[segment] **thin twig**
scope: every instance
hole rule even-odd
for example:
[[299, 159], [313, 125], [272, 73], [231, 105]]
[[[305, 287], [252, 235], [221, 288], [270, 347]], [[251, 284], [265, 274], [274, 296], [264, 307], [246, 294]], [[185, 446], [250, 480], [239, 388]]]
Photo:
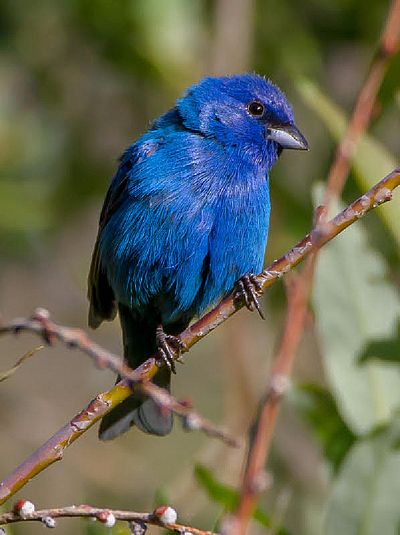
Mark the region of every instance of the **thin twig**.
[[[29, 480], [56, 461], [61, 459], [65, 449], [100, 419], [130, 395], [135, 385], [124, 379], [109, 391], [98, 395], [89, 405], [62, 428], [0, 483], [0, 505], [26, 484]], [[393, 190], [400, 185], [400, 167], [391, 173], [331, 220], [315, 228], [286, 254], [257, 276], [263, 291], [277, 282], [285, 274], [356, 221], [381, 204], [391, 200]], [[188, 349], [221, 324], [244, 305], [237, 303], [231, 293], [213, 310], [183, 332], [180, 337]], [[140, 383], [151, 380], [159, 369], [154, 358], [150, 358], [134, 371]], [[3, 326], [0, 331], [10, 332], [10, 327]]]
[[91, 340], [85, 331], [81, 329], [58, 325], [51, 320], [49, 312], [45, 308], [37, 307], [30, 318], [18, 318], [6, 323], [4, 321], [0, 322], [0, 334], [13, 333], [17, 334], [24, 331], [36, 334], [41, 338], [49, 345], [53, 345], [57, 340], [64, 344], [69, 348], [73, 348], [78, 349], [90, 357], [99, 369], [108, 369], [131, 381], [136, 382], [141, 380], [140, 374], [137, 373], [124, 363], [120, 357], [105, 349]]
[[[23, 522], [30, 522], [34, 521], [43, 523], [46, 527], [55, 527], [54, 519], [59, 518], [88, 518], [97, 520], [111, 527], [116, 520], [127, 522], [144, 526], [151, 525], [155, 525], [180, 534], [189, 533], [196, 535], [218, 535], [213, 532], [203, 530], [190, 526], [168, 521], [168, 514], [176, 516], [175, 511], [171, 508], [164, 506], [159, 507], [151, 513], [142, 513], [130, 511], [101, 508], [85, 505], [73, 505], [68, 507], [46, 509], [34, 511], [32, 513], [24, 515], [17, 511], [12, 511], [0, 514], [0, 526], [12, 523]], [[132, 533], [136, 533], [135, 532], [132, 525]], [[164, 522], [163, 514], [166, 517]], [[144, 529], [140, 533], [145, 533]]]
[[45, 346], [41, 345], [27, 352], [21, 357], [17, 360], [16, 364], [9, 369], [4, 372], [0, 372], [0, 382], [2, 382], [10, 378], [22, 365], [25, 361], [34, 356], [37, 352], [41, 351], [44, 347]]
[[95, 343], [83, 330], [60, 325], [50, 320], [50, 313], [42, 308], [37, 308], [30, 318], [17, 318], [7, 323], [0, 323], [0, 334], [27, 332], [35, 333], [47, 343], [52, 345], [57, 339], [70, 348], [75, 348], [80, 350], [91, 358], [99, 369], [109, 369], [119, 374], [122, 378], [126, 379], [142, 392], [153, 399], [159, 405], [160, 410], [173, 412], [182, 418], [183, 427], [187, 430], [203, 430], [207, 435], [221, 440], [228, 445], [234, 447], [239, 447], [239, 440], [233, 437], [197, 413], [189, 403], [177, 401], [167, 390], [161, 388], [149, 381], [144, 382], [141, 372], [141, 368], [133, 370], [123, 362], [121, 358]]
[[153, 399], [162, 409], [171, 411], [181, 417], [184, 430], [201, 430], [210, 437], [218, 438], [228, 445], [234, 447], [240, 447], [240, 440], [231, 436], [222, 429], [216, 426], [198, 413], [194, 411], [190, 401], [177, 401], [174, 397], [169, 394], [167, 390], [159, 387], [151, 382], [146, 382], [140, 385], [142, 391]]
[[[284, 385], [288, 384], [295, 356], [302, 337], [303, 327], [307, 312], [309, 296], [312, 286], [318, 256], [314, 254], [309, 257], [303, 270], [288, 293], [288, 309], [281, 344], [274, 360], [274, 364], [266, 395], [262, 401], [256, 427], [255, 436], [249, 449], [247, 465], [243, 478], [239, 503], [235, 514], [228, 519], [231, 535], [244, 535], [255, 507], [258, 494], [264, 489], [256, 482], [263, 480], [262, 475], [267, 460], [274, 431], [279, 407], [279, 402], [285, 389], [276, 389], [275, 385]], [[319, 226], [323, 225], [323, 220], [333, 199], [342, 193], [357, 144], [370, 123], [377, 95], [390, 61], [398, 50], [400, 39], [400, 0], [393, 0], [387, 17], [377, 52], [373, 60], [367, 77], [359, 93], [347, 130], [337, 149], [335, 157], [329, 172], [323, 203], [324, 209], [319, 218]]]

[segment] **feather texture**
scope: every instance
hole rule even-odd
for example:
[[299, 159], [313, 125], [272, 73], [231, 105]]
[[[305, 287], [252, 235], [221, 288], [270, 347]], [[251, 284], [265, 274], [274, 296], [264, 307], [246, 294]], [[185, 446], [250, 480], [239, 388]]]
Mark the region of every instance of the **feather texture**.
[[[241, 276], [262, 270], [270, 217], [269, 171], [283, 149], [274, 141], [266, 138], [269, 124], [294, 125], [293, 113], [285, 97], [277, 87], [257, 75], [238, 75], [233, 77], [206, 79], [190, 89], [174, 108], [156, 120], [148, 132], [126, 150], [108, 191], [100, 218], [99, 229], [89, 276], [89, 324], [93, 327], [114, 317], [118, 306], [124, 337], [124, 353], [129, 365], [135, 367], [156, 350], [155, 329], [160, 322], [167, 333], [176, 334], [231, 290]], [[102, 423], [101, 438], [112, 438], [135, 423], [144, 430], [156, 434], [166, 434], [173, 422], [155, 418], [156, 408], [146, 401], [148, 408], [139, 415], [144, 400], [130, 400], [125, 408], [110, 414]], [[262, 117], [253, 117], [249, 111], [249, 102], [262, 103], [264, 113]], [[164, 375], [160, 384], [169, 387], [169, 374]]]

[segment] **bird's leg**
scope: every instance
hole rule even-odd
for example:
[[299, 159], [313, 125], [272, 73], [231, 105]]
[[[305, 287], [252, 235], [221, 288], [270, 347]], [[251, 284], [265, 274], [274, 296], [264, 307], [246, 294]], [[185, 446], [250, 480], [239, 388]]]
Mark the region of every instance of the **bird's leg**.
[[[179, 337], [167, 334], [164, 331], [162, 324], [159, 324], [156, 329], [156, 337], [157, 351], [158, 355], [165, 363], [172, 373], [176, 373], [175, 361], [179, 358], [180, 352], [187, 349], [185, 344], [181, 341]], [[177, 356], [175, 359], [175, 355]]]
[[257, 310], [261, 318], [266, 319], [261, 309], [258, 299], [262, 292], [262, 286], [254, 274], [247, 274], [243, 276], [236, 282], [234, 290], [234, 297], [235, 301], [240, 301], [244, 303], [248, 310], [252, 311]]

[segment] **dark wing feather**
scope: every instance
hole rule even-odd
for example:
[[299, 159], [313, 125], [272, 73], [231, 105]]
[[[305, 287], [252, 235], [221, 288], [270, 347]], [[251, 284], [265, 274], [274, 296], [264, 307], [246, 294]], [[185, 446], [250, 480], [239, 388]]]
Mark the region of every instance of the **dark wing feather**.
[[88, 297], [90, 304], [88, 319], [89, 327], [96, 328], [105, 320], [113, 320], [117, 311], [117, 305], [113, 291], [108, 281], [106, 273], [101, 261], [99, 248], [100, 236], [108, 221], [117, 210], [128, 194], [127, 187], [129, 181], [128, 174], [132, 166], [132, 160], [131, 155], [127, 151], [122, 158], [120, 166], [116, 174], [113, 179], [106, 196], [100, 216], [98, 233], [93, 253], [88, 279]]

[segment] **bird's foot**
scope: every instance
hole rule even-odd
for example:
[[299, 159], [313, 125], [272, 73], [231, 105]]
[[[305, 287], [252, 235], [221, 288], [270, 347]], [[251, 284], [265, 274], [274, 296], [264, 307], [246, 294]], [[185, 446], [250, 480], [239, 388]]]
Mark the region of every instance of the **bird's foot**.
[[164, 331], [162, 325], [159, 325], [156, 330], [156, 336], [157, 352], [159, 357], [166, 365], [172, 373], [176, 374], [175, 360], [179, 360], [181, 351], [186, 351], [187, 349], [186, 345], [183, 343], [179, 337], [167, 334]]
[[247, 274], [242, 277], [237, 281], [235, 285], [234, 298], [235, 301], [244, 302], [244, 303], [248, 310], [252, 311], [257, 310], [261, 318], [266, 319], [263, 313], [259, 303], [258, 298], [262, 293], [262, 286], [254, 274]]

